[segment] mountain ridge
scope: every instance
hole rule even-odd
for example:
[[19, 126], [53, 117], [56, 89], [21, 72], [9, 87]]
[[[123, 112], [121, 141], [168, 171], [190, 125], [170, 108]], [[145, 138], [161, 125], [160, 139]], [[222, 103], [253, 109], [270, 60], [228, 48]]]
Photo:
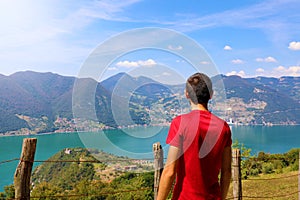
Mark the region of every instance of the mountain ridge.
[[[75, 77], [61, 75], [49, 72], [44, 73], [25, 71], [6, 76], [0, 74], [0, 133], [12, 134], [37, 133], [60, 131], [74, 131], [79, 130], [84, 131], [85, 125], [79, 128], [74, 125], [72, 106], [72, 98], [75, 81], [82, 80]], [[166, 124], [175, 116], [181, 113], [188, 112], [189, 106], [184, 97], [184, 84], [174, 85], [165, 85], [146, 77], [133, 77], [125, 73], [120, 73], [100, 82], [90, 78], [83, 89], [95, 85], [95, 110], [98, 121], [92, 125], [93, 130], [105, 128], [115, 128], [119, 126], [145, 125]], [[225, 105], [221, 104], [216, 101], [211, 102], [212, 112], [227, 120], [231, 119], [238, 124], [300, 124], [299, 117], [300, 89], [300, 77], [292, 77], [270, 78], [266, 77], [244, 78], [237, 76], [229, 76], [222, 75], [212, 78], [215, 86], [216, 100], [222, 91], [218, 84], [225, 84], [227, 110], [223, 111]], [[116, 122], [115, 118], [116, 110], [120, 112], [120, 120]], [[113, 105], [118, 107], [112, 110], [112, 101], [116, 101]]]

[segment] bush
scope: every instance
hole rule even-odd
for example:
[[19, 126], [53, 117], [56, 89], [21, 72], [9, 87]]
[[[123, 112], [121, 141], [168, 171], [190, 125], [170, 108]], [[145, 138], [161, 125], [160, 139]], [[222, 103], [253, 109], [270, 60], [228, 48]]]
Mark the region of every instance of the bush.
[[254, 169], [252, 169], [249, 171], [249, 175], [254, 176], [258, 176], [260, 172], [260, 170], [256, 168]]
[[273, 169], [274, 171], [274, 167], [272, 163], [263, 163], [262, 168], [262, 173], [266, 174], [270, 174], [274, 172]]
[[235, 146], [240, 147], [245, 150], [243, 151], [246, 155], [247, 154], [251, 156], [244, 156], [241, 162], [241, 167], [242, 177], [247, 180], [248, 176], [256, 176], [262, 173], [265, 174], [277, 173], [281, 173], [289, 171], [297, 171], [299, 168], [299, 161], [298, 163], [299, 151], [300, 149], [292, 149], [288, 152], [283, 154], [272, 154], [261, 152], [258, 153], [256, 157], [250, 155], [250, 149], [245, 148], [243, 145], [238, 144], [238, 142], [236, 142], [232, 145]]
[[15, 190], [14, 185], [9, 185], [4, 187], [4, 192], [0, 192], [0, 199], [13, 199], [15, 196]]

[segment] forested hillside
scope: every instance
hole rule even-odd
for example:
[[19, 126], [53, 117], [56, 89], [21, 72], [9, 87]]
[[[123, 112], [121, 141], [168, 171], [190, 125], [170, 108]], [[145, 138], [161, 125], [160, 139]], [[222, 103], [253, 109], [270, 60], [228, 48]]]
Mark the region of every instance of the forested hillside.
[[[124, 73], [117, 74], [100, 83], [90, 78], [80, 79], [48, 73], [27, 72], [19, 72], [9, 76], [0, 75], [0, 134], [32, 134], [48, 132], [88, 131], [126, 126], [143, 125], [167, 125], [176, 115], [190, 111], [183, 93], [185, 85], [165, 85], [145, 77], [133, 77]], [[300, 77], [292, 77], [270, 78], [265, 77], [249, 78], [243, 78], [236, 76], [226, 76], [220, 75], [212, 78], [214, 85], [215, 94], [210, 105], [212, 112], [227, 120], [237, 124], [245, 125], [300, 124]], [[84, 111], [94, 108], [96, 115], [96, 119], [90, 119], [88, 115], [81, 119], [75, 119], [73, 111], [74, 106]], [[73, 105], [74, 101], [73, 96], [75, 82], [81, 86], [76, 91], [83, 97], [79, 105]], [[86, 94], [89, 90], [94, 90], [94, 99], [92, 106]], [[221, 93], [225, 94], [225, 98], [220, 99]]]
[[[153, 199], [153, 174], [149, 168], [145, 165], [149, 172], [142, 172], [137, 170], [144, 168], [141, 166], [136, 166], [136, 171], [126, 168], [126, 166], [133, 166], [134, 162], [129, 159], [108, 154], [96, 150], [88, 151], [87, 149], [77, 148], [70, 149], [64, 149], [48, 159], [56, 162], [45, 163], [36, 168], [32, 176], [32, 187], [31, 197], [56, 196], [62, 196], [62, 199], [67, 199], [69, 195], [78, 195], [77, 199], [117, 199], [121, 200], [128, 199]], [[135, 191], [133, 192], [119, 192], [121, 191]], [[116, 168], [117, 165], [121, 167]]]

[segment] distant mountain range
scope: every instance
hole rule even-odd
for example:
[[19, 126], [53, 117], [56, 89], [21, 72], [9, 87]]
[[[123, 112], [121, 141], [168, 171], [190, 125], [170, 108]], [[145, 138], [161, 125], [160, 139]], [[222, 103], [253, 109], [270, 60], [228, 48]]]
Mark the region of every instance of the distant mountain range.
[[[124, 73], [117, 74], [99, 83], [92, 79], [79, 79], [51, 73], [40, 73], [28, 71], [24, 72], [18, 72], [9, 76], [0, 75], [0, 134], [22, 134], [61, 131], [90, 130], [112, 127], [142, 125], [165, 125], [175, 116], [181, 113], [188, 112], [189, 106], [183, 95], [185, 85], [165, 85], [145, 77], [133, 77]], [[300, 77], [292, 77], [270, 78], [265, 77], [249, 78], [243, 78], [236, 76], [226, 76], [220, 75], [212, 78], [215, 88], [216, 99], [211, 102], [211, 110], [221, 117], [233, 123], [240, 124], [263, 124], [267, 125], [276, 124], [300, 124]], [[75, 81], [85, 85], [81, 91], [83, 95], [88, 85], [96, 85], [95, 98], [95, 105], [91, 105], [96, 109], [97, 122], [89, 119], [74, 119], [72, 108], [72, 95]], [[218, 94], [226, 92], [226, 99], [218, 101]], [[225, 84], [225, 91], [221, 91], [219, 84]], [[76, 120], [83, 123], [75, 125]]]

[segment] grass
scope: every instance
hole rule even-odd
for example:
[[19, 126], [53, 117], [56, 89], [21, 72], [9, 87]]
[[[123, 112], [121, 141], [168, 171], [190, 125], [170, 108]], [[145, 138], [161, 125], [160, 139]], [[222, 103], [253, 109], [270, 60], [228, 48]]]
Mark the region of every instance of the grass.
[[[282, 200], [293, 199], [298, 200], [298, 171], [293, 171], [295, 172], [290, 172], [282, 174], [274, 174], [262, 175], [255, 177], [251, 177], [247, 180], [242, 180], [242, 190], [243, 200], [252, 199], [263, 199]], [[227, 196], [228, 199], [233, 199], [232, 183]]]

